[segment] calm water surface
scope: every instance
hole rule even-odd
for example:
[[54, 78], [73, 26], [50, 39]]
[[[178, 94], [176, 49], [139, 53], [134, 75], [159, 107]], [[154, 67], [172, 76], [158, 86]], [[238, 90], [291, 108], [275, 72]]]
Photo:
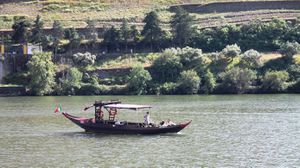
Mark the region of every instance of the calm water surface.
[[[220, 96], [152, 96], [84, 97], [4, 97], [0, 98], [0, 167], [202, 167], [300, 167], [300, 95], [222, 95]], [[182, 121], [193, 120], [192, 124], [178, 134], [156, 135], [152, 136], [132, 135], [110, 135], [86, 133], [61, 115], [53, 113], [56, 104], [62, 103], [64, 111], [79, 116], [93, 116], [92, 110], [83, 113], [82, 108], [96, 99], [121, 99], [123, 102], [154, 105], [151, 111], [152, 118], [157, 122], [169, 118], [177, 122]], [[126, 111], [119, 113], [118, 118], [126, 120], [143, 120], [143, 111], [134, 112]]]

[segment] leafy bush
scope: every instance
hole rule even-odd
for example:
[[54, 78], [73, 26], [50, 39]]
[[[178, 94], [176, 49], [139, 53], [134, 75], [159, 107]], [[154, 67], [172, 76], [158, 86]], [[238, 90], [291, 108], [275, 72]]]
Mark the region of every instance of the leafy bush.
[[287, 86], [287, 84], [286, 83], [289, 78], [289, 76], [288, 72], [284, 71], [268, 71], [264, 76], [262, 82], [262, 87], [263, 91], [270, 92], [281, 92], [285, 90]]
[[73, 54], [73, 57], [72, 58], [75, 64], [81, 66], [93, 65], [95, 63], [96, 57], [97, 56], [90, 54], [92, 53], [87, 52], [85, 53], [79, 53]]
[[[178, 54], [180, 58], [180, 60], [185, 70], [195, 68], [201, 70], [205, 68], [210, 62], [210, 59], [202, 54], [202, 50], [200, 49], [193, 48], [189, 47], [184, 47], [186, 48], [182, 48], [180, 52], [178, 52]], [[176, 49], [179, 50], [181, 49]]]
[[241, 57], [240, 66], [244, 68], [255, 69], [256, 69], [260, 68], [263, 64], [261, 60], [260, 59], [261, 55], [258, 51], [251, 49], [249, 50], [248, 50], [241, 55]]
[[53, 90], [53, 88], [55, 84], [55, 69], [56, 67], [52, 61], [52, 57], [51, 59], [52, 54], [50, 53], [35, 53], [27, 64], [29, 71], [28, 71], [31, 78], [31, 80], [29, 86], [30, 90], [36, 95], [41, 95], [50, 94]]
[[227, 58], [233, 58], [239, 55], [240, 55], [241, 51], [240, 47], [236, 44], [232, 45], [228, 45], [222, 50], [221, 54], [222, 54]]
[[147, 83], [152, 80], [152, 78], [150, 74], [147, 70], [143, 70], [145, 69], [140, 65], [136, 65], [138, 66], [133, 67], [129, 75], [128, 83], [129, 91], [133, 93], [134, 94], [142, 94], [146, 92]]
[[167, 82], [163, 84], [159, 87], [159, 90], [160, 94], [173, 94], [177, 93], [178, 85], [179, 84], [171, 82]]
[[215, 87], [216, 87], [216, 80], [213, 73], [210, 72], [210, 70], [207, 70], [204, 76], [201, 90], [205, 93], [207, 93], [205, 94], [211, 93], [213, 92]]
[[177, 50], [171, 49], [166, 49], [158, 58], [154, 60], [153, 67], [154, 75], [155, 73], [154, 79], [159, 82], [174, 82], [177, 80], [178, 76], [182, 69], [182, 63], [180, 62], [180, 58], [177, 54]]
[[96, 85], [89, 83], [86, 84], [83, 84], [81, 88], [78, 90], [78, 94], [81, 95], [98, 95], [100, 94], [102, 90], [106, 90], [102, 88], [98, 85]]
[[300, 44], [296, 42], [288, 42], [286, 43], [285, 43], [280, 46], [280, 50], [279, 51], [284, 57], [291, 58], [296, 54], [300, 52]]
[[13, 84], [26, 86], [28, 85], [30, 80], [28, 74], [29, 73], [22, 72], [18, 72], [16, 73], [12, 73], [5, 76], [4, 77], [3, 79], [4, 83], [9, 84]]
[[244, 93], [248, 93], [246, 92], [250, 89], [251, 83], [251, 81], [255, 79], [256, 77], [255, 72], [249, 69], [242, 69], [238, 67], [236, 67], [219, 75], [222, 81], [221, 85], [218, 88], [218, 92], [225, 93], [240, 93], [238, 94]]
[[181, 72], [180, 77], [178, 82], [179, 86], [179, 91], [184, 94], [194, 94], [198, 92], [201, 80], [200, 78], [194, 70], [189, 70]]
[[288, 74], [289, 72], [290, 80], [292, 81], [296, 81], [300, 79], [300, 65], [298, 64], [293, 64], [289, 66], [287, 70]]
[[77, 90], [79, 90], [80, 89], [82, 84], [81, 82], [83, 74], [76, 68], [74, 67], [68, 70], [66, 76], [65, 76], [62, 78], [60, 78], [60, 81], [62, 89], [62, 94], [65, 95], [75, 95]]

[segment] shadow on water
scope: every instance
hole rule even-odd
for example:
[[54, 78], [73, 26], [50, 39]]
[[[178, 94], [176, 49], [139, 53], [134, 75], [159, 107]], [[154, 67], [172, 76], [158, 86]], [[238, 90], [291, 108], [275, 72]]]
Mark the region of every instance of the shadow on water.
[[83, 132], [61, 132], [56, 135], [60, 136], [64, 136], [74, 138], [124, 138], [141, 137], [177, 137], [183, 137], [187, 135], [185, 134], [180, 132], [176, 133], [157, 134], [148, 135], [136, 134], [116, 134], [98, 133], [87, 132], [81, 131]]

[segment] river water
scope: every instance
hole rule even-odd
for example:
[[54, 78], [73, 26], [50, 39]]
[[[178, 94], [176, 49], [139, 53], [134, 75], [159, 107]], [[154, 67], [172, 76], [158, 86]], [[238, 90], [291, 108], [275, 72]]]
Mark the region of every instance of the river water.
[[[0, 97], [0, 167], [300, 167], [300, 95], [219, 95], [215, 96], [110, 96], [43, 97]], [[147, 136], [139, 135], [111, 135], [87, 133], [66, 119], [62, 115], [53, 113], [56, 104], [62, 104], [64, 110], [76, 116], [93, 117], [93, 111], [82, 112], [83, 107], [88, 105], [97, 99], [119, 99], [126, 103], [149, 104], [155, 107], [150, 110], [152, 119], [157, 122], [169, 118], [176, 122], [194, 120], [189, 126], [177, 134], [171, 134]], [[120, 111], [117, 118], [125, 120], [142, 121], [145, 111]]]

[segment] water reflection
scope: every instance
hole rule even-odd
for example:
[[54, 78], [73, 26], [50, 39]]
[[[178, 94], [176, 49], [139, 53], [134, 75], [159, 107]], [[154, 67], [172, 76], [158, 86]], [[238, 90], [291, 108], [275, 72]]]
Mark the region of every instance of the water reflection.
[[[93, 96], [79, 97], [16, 97], [0, 98], [1, 111], [0, 116], [0, 167], [202, 167], [300, 167], [299, 159], [300, 155], [300, 95], [221, 95], [219, 96], [139, 96], [97, 97]], [[87, 133], [60, 115], [52, 113], [56, 104], [63, 103], [63, 109], [72, 114], [79, 116], [93, 117], [92, 112], [82, 112], [83, 107], [100, 98], [105, 99], [120, 99], [129, 103], [151, 104], [155, 107], [151, 111], [152, 118], [157, 122], [169, 118], [175, 121], [186, 121], [192, 119], [193, 121], [188, 127], [178, 134], [168, 134], [147, 136], [143, 135], [114, 135]], [[126, 120], [142, 121], [144, 112], [119, 112], [119, 118]]]

